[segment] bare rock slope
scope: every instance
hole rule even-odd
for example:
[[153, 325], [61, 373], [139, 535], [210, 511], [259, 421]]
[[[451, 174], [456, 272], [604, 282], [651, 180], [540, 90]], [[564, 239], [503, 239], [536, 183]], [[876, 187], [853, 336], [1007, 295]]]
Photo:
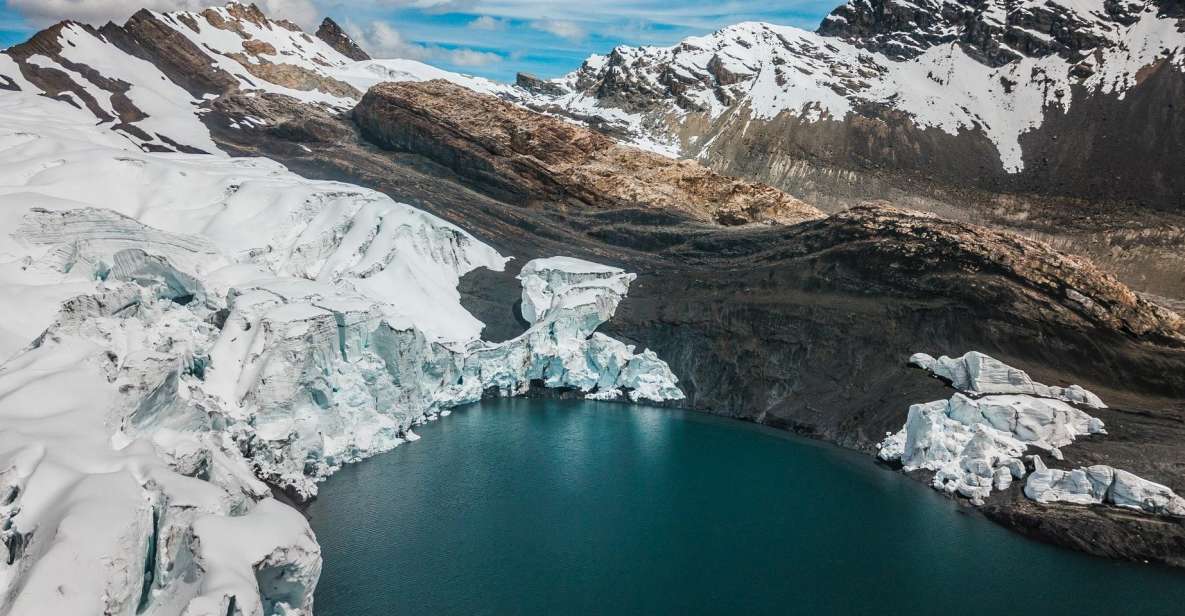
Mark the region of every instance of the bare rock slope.
[[421, 153], [457, 169], [460, 173], [513, 200], [573, 203], [597, 206], [610, 203], [683, 211], [695, 218], [730, 225], [758, 222], [791, 223], [822, 217], [822, 212], [780, 191], [763, 184], [746, 182], [720, 175], [692, 161], [676, 160], [621, 144], [604, 135], [572, 123], [534, 113], [491, 96], [479, 94], [442, 80], [423, 83], [383, 83], [369, 90], [353, 113], [356, 123], [372, 143], [391, 149]]

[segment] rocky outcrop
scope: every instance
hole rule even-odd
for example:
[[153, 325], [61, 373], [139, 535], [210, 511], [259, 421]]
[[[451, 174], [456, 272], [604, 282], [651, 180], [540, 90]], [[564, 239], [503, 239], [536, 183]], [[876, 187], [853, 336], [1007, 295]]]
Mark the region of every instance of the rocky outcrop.
[[[1035, 300], [1045, 305], [1040, 318], [1074, 328], [1100, 327], [1179, 348], [1185, 345], [1185, 320], [1174, 312], [1144, 298], [1085, 260], [1055, 251], [1048, 245], [1013, 234], [946, 220], [932, 214], [901, 210], [880, 205], [869, 205], [849, 210], [803, 228], [800, 238], [815, 250], [829, 244], [833, 252], [854, 254], [866, 252], [868, 268], [864, 273], [872, 277], [874, 267], [894, 286], [924, 294], [943, 286], [935, 278], [974, 274], [978, 279], [978, 288], [965, 290], [969, 294], [983, 292], [995, 284], [992, 279], [1012, 288], [1016, 299]], [[945, 292], [962, 293], [953, 287]]]
[[546, 95], [559, 96], [566, 92], [563, 87], [551, 81], [544, 80], [530, 74], [521, 72], [516, 74], [515, 85], [529, 92]]
[[147, 10], [141, 10], [133, 15], [122, 27], [110, 22], [100, 30], [101, 34], [123, 51], [150, 62], [172, 81], [184, 87], [192, 96], [199, 97], [208, 94], [222, 94], [238, 88], [238, 80], [229, 72], [213, 63], [207, 52], [175, 28], [158, 19], [157, 15]]
[[300, 91], [316, 91], [342, 98], [357, 99], [362, 95], [357, 89], [346, 83], [304, 66], [286, 63], [274, 63], [262, 57], [266, 54], [276, 56], [274, 48], [265, 47], [245, 45], [245, 49], [250, 53], [227, 53], [227, 57], [234, 59], [251, 75], [269, 83]]
[[421, 153], [446, 166], [493, 195], [523, 203], [546, 201], [601, 207], [634, 207], [683, 212], [697, 219], [729, 225], [763, 222], [790, 224], [822, 216], [819, 211], [771, 187], [721, 176], [691, 161], [672, 160], [659, 155], [625, 146], [589, 129], [522, 109], [493, 97], [481, 95], [441, 80], [423, 83], [387, 83], [370, 89], [352, 115], [368, 140], [388, 149]]
[[1136, 3], [1109, 2], [1099, 11], [1083, 11], [1054, 2], [1013, 3], [1002, 0], [936, 2], [932, 0], [852, 0], [832, 11], [823, 21], [818, 30], [819, 34], [845, 39], [861, 47], [897, 60], [914, 59], [932, 47], [948, 43], [957, 43], [973, 57], [991, 66], [1001, 66], [1025, 57], [1036, 58], [1057, 54], [1077, 63], [1090, 51], [1117, 45], [1114, 34], [1118, 28], [1135, 23], [1146, 6]]
[[325, 42], [344, 56], [356, 61], [370, 60], [371, 58], [354, 40], [347, 35], [335, 21], [327, 17], [322, 22], [315, 34], [317, 38]]

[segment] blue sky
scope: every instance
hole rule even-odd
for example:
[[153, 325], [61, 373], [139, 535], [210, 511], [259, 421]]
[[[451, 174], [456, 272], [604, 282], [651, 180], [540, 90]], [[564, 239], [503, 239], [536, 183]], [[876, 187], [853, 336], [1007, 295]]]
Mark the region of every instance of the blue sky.
[[[411, 57], [448, 69], [510, 81], [519, 70], [551, 78], [575, 69], [591, 53], [605, 53], [620, 44], [668, 45], [688, 36], [708, 33], [722, 26], [746, 20], [760, 20], [812, 29], [840, 0], [585, 0], [578, 1], [528, 0], [256, 0], [273, 16], [285, 14], [307, 27], [318, 21], [317, 16], [330, 15], [377, 57]], [[141, 6], [164, 10], [215, 3], [209, 0], [0, 0], [0, 47], [24, 40], [38, 27], [68, 17], [90, 21], [121, 20]]]

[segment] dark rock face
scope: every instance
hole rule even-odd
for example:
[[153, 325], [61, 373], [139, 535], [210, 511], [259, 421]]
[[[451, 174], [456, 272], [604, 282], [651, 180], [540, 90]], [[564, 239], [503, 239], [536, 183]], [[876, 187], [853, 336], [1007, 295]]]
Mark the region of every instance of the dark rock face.
[[980, 133], [968, 130], [954, 136], [938, 129], [918, 127], [902, 112], [869, 105], [842, 120], [825, 119], [813, 122], [790, 116], [763, 122], [739, 135], [723, 129], [708, 157], [728, 173], [761, 179], [802, 197], [814, 198], [810, 187], [799, 184], [794, 177], [777, 177], [778, 170], [797, 162], [860, 173], [882, 172], [912, 178], [916, 183], [971, 187], [991, 193], [1072, 197], [1103, 202], [1123, 202], [1184, 213], [1185, 175], [1177, 171], [1185, 165], [1185, 120], [1180, 112], [1185, 98], [1185, 74], [1168, 62], [1161, 62], [1141, 71], [1138, 83], [1122, 94], [1089, 91], [1076, 86], [1068, 112], [1055, 107], [1046, 111], [1043, 125], [1020, 136], [1025, 164], [1021, 173], [1005, 173], [993, 144]]
[[1038, 4], [1018, 3], [1005, 0], [958, 0], [953, 2], [886, 0], [853, 0], [836, 9], [825, 18], [818, 30], [819, 34], [838, 37], [896, 60], [911, 60], [935, 45], [957, 42], [973, 57], [990, 66], [1001, 66], [1023, 57], [1061, 56], [1073, 61], [1081, 60], [1088, 51], [1101, 47], [1109, 47], [1117, 43], [1108, 36], [1117, 24], [1129, 25], [1137, 20], [1143, 4], [1115, 1], [1106, 3], [1104, 13], [1083, 14], [1057, 4]]
[[516, 78], [515, 82], [517, 86], [529, 92], [552, 96], [559, 96], [565, 94], [565, 89], [560, 85], [550, 81], [543, 80], [533, 75], [521, 72], [516, 74]]
[[1051, 110], [1046, 113], [1045, 123], [1038, 129], [1021, 137], [1026, 162], [1025, 171], [1016, 181], [1017, 188], [1029, 192], [1041, 192], [1104, 200], [1121, 200], [1185, 213], [1185, 132], [1185, 74], [1165, 60], [1140, 70], [1136, 84], [1121, 97], [1102, 93], [1091, 93], [1078, 88], [1068, 111]]
[[867, 48], [882, 53], [891, 58], [901, 60], [914, 58], [928, 47], [954, 40], [957, 36], [954, 30], [965, 19], [957, 5], [947, 5], [934, 2], [904, 3], [893, 0], [857, 0], [835, 8], [825, 19], [817, 30], [819, 34], [858, 41]]
[[346, 34], [336, 22], [329, 18], [325, 18], [315, 34], [320, 39], [345, 56], [353, 60], [360, 61], [370, 60], [371, 58], [361, 47]]
[[123, 51], [152, 63], [172, 81], [198, 97], [208, 94], [221, 94], [237, 89], [237, 82], [232, 75], [214, 66], [211, 58], [194, 43], [173, 29], [164, 24], [150, 11], [143, 10], [134, 14], [122, 27], [109, 23], [100, 30], [101, 34]]

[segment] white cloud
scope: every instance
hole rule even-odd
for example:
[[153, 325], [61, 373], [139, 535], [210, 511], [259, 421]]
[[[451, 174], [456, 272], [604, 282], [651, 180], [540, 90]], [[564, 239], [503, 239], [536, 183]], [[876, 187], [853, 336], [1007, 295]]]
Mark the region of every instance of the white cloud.
[[506, 20], [484, 15], [475, 19], [468, 24], [468, 27], [473, 29], [493, 31], [500, 30], [504, 30], [508, 25]]
[[276, 19], [288, 19], [310, 32], [314, 32], [324, 17], [312, 0], [253, 0], [255, 4], [271, 18]]
[[544, 19], [531, 22], [531, 27], [541, 31], [549, 33], [559, 37], [571, 40], [578, 40], [585, 37], [585, 31], [578, 23], [568, 20]]
[[403, 58], [417, 60], [427, 60], [427, 49], [422, 46], [413, 44], [405, 40], [401, 33], [385, 22], [375, 21], [364, 27], [360, 27], [352, 22], [346, 22], [345, 27], [350, 37], [371, 55], [380, 58]]
[[486, 66], [502, 61], [504, 57], [496, 53], [462, 48], [447, 48], [435, 45], [423, 45], [409, 41], [387, 22], [376, 21], [362, 27], [347, 21], [345, 28], [350, 36], [374, 58], [401, 58], [429, 62], [440, 62], [467, 67]]
[[[42, 26], [68, 19], [97, 25], [110, 21], [121, 23], [137, 11], [143, 8], [160, 11], [198, 10], [211, 6], [222, 6], [226, 1], [212, 0], [7, 0], [7, 6], [28, 18], [32, 23]], [[315, 27], [318, 22], [318, 10], [311, 0], [254, 0], [269, 17], [289, 19], [306, 29]]]
[[467, 67], [485, 66], [499, 62], [503, 60], [502, 56], [491, 52], [484, 52], [467, 49], [457, 49], [453, 50], [444, 50], [448, 61], [455, 65]]

